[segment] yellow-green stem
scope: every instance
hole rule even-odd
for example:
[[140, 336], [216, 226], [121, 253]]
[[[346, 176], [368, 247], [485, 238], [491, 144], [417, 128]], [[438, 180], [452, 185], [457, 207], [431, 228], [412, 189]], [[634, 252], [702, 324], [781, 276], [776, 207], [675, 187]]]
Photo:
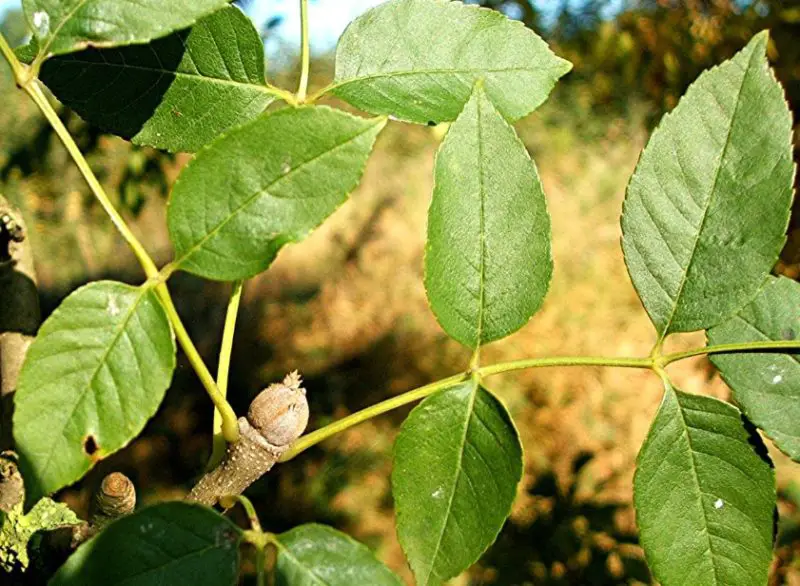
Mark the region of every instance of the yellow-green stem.
[[639, 358], [595, 357], [553, 357], [526, 359], [490, 365], [479, 368], [473, 372], [466, 372], [423, 386], [364, 409], [303, 436], [281, 457], [280, 461], [290, 460], [307, 449], [344, 430], [399, 407], [424, 398], [436, 392], [456, 385], [467, 380], [474, 375], [480, 378], [503, 373], [532, 368], [567, 366], [587, 366], [633, 368], [651, 370], [667, 383], [668, 379], [664, 367], [673, 362], [701, 355], [733, 352], [754, 351], [800, 350], [800, 341], [774, 341], [716, 345], [660, 356], [652, 356]]
[[480, 368], [478, 372], [483, 376], [489, 376], [506, 372], [531, 368], [563, 366], [594, 366], [615, 367], [648, 369], [652, 368], [653, 362], [652, 358], [622, 358], [600, 357], [549, 357], [547, 358], [540, 358], [526, 359], [491, 365]]
[[300, 104], [305, 102], [307, 94], [310, 69], [310, 44], [309, 33], [308, 0], [300, 0], [301, 18], [301, 73], [299, 85], [297, 93], [297, 100]]
[[264, 534], [256, 511], [251, 501], [246, 496], [239, 494], [241, 495], [233, 495], [224, 497], [219, 500], [219, 503], [223, 508], [228, 509], [232, 508], [237, 502], [242, 506], [246, 513], [252, 530], [258, 533]]
[[158, 269], [144, 247], [125, 222], [110, 200], [69, 132], [50, 103], [39, 85], [38, 80], [32, 79], [21, 84], [22, 89], [32, 98], [52, 127], [72, 158], [98, 201], [106, 212], [117, 229], [128, 244], [142, 267], [148, 279], [158, 278]]
[[239, 438], [239, 432], [237, 418], [233, 410], [217, 387], [214, 379], [196, 348], [180, 318], [175, 307], [168, 289], [165, 283], [160, 283], [154, 288], [157, 294], [175, 331], [176, 336], [188, 359], [215, 406], [222, 416], [222, 432], [226, 442], [235, 443]]
[[21, 86], [20, 80], [25, 80], [28, 75], [26, 66], [19, 62], [14, 52], [2, 34], [0, 34], [0, 52], [8, 63], [12, 70], [12, 73], [17, 84]]
[[182, 323], [173, 304], [169, 291], [164, 281], [174, 267], [168, 265], [166, 273], [161, 274], [144, 247], [131, 230], [114, 206], [69, 132], [46, 97], [32, 71], [19, 61], [2, 34], [0, 34], [0, 52], [8, 62], [14, 74], [17, 85], [29, 95], [53, 128], [81, 173], [94, 195], [106, 212], [117, 229], [131, 248], [140, 264], [148, 280], [160, 299], [180, 343], [193, 367], [215, 405], [223, 413], [223, 432], [226, 440], [230, 442], [238, 441], [239, 432], [235, 413], [220, 392]]
[[303, 436], [296, 441], [289, 450], [282, 455], [279, 461], [283, 462], [291, 459], [300, 453], [333, 435], [372, 418], [402, 406], [424, 398], [438, 391], [452, 387], [469, 379], [470, 375], [466, 373], [461, 373], [415, 389], [373, 405]]
[[[219, 391], [223, 398], [226, 398], [228, 385], [230, 364], [235, 330], [243, 286], [243, 280], [234, 282], [227, 309], [220, 349], [216, 383]], [[226, 447], [225, 437], [222, 432], [223, 422], [222, 412], [215, 408], [213, 426], [213, 438], [212, 453], [208, 465], [208, 469], [213, 469], [223, 458]]]
[[661, 361], [665, 366], [677, 361], [702, 355], [706, 355], [726, 353], [743, 352], [774, 351], [787, 350], [800, 351], [800, 340], [780, 340], [778, 341], [760, 341], [714, 345], [681, 352], [670, 353], [662, 356]]

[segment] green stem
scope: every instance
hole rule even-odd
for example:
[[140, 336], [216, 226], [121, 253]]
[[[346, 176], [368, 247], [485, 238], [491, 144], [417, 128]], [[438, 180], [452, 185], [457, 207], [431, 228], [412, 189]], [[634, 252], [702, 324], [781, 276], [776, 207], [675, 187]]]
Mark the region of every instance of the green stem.
[[294, 94], [289, 91], [274, 85], [267, 83], [266, 87], [269, 93], [284, 101], [293, 106], [298, 105], [297, 98]]
[[[252, 530], [256, 533], [263, 535], [262, 527], [256, 511], [251, 501], [246, 496], [239, 494], [241, 495], [233, 495], [221, 498], [219, 502], [222, 507], [226, 509], [230, 509], [238, 502], [242, 506], [246, 513]], [[266, 545], [266, 538], [264, 542]]]
[[8, 43], [4, 36], [0, 32], [0, 52], [8, 63], [12, 70], [13, 75], [16, 82], [21, 88], [20, 80], [24, 79], [28, 76], [27, 67], [18, 60], [13, 50]]
[[740, 352], [774, 351], [785, 350], [795, 350], [800, 351], [800, 340], [784, 340], [782, 341], [760, 341], [714, 345], [690, 350], [682, 352], [678, 352], [664, 355], [661, 360], [664, 366], [680, 360], [703, 355]]
[[180, 318], [175, 307], [168, 289], [165, 283], [160, 283], [154, 288], [175, 331], [176, 336], [188, 359], [216, 408], [221, 413], [222, 421], [222, 432], [226, 442], [233, 443], [238, 442], [239, 436], [238, 421], [235, 413], [224, 396], [217, 387], [214, 379], [196, 348]]
[[489, 376], [501, 373], [532, 368], [563, 366], [594, 366], [615, 367], [648, 369], [652, 368], [653, 362], [652, 358], [624, 358], [602, 357], [550, 357], [542, 358], [527, 359], [491, 365], [480, 368], [478, 372], [482, 376]]
[[[226, 398], [228, 385], [230, 364], [231, 359], [233, 342], [243, 286], [243, 280], [234, 281], [232, 291], [229, 301], [224, 326], [218, 365], [216, 385], [223, 398]], [[213, 426], [213, 440], [212, 453], [208, 465], [208, 469], [213, 469], [223, 458], [226, 447], [225, 437], [222, 432], [223, 424], [223, 416], [219, 410], [215, 408]]]
[[301, 18], [301, 75], [297, 95], [297, 101], [301, 103], [305, 102], [307, 94], [308, 84], [310, 69], [310, 48], [308, 14], [308, 0], [300, 0]]
[[469, 373], [461, 373], [415, 389], [368, 407], [303, 436], [296, 441], [289, 450], [282, 455], [279, 461], [284, 462], [293, 458], [302, 452], [333, 435], [345, 430], [360, 423], [402, 406], [424, 398], [438, 391], [452, 387], [469, 379]]
[[330, 437], [353, 426], [396, 408], [424, 398], [436, 392], [456, 385], [467, 380], [473, 375], [484, 377], [523, 369], [562, 366], [591, 366], [633, 368], [652, 370], [664, 380], [668, 380], [664, 367], [673, 362], [701, 355], [710, 354], [752, 351], [800, 350], [800, 341], [767, 341], [744, 343], [715, 345], [666, 355], [640, 358], [592, 357], [553, 357], [526, 359], [501, 363], [482, 367], [473, 372], [466, 372], [423, 386], [364, 409], [303, 436], [281, 457], [280, 462], [290, 460], [300, 453]]
[[164, 281], [165, 275], [160, 274], [154, 262], [138, 239], [131, 230], [114, 206], [69, 132], [46, 97], [35, 77], [31, 77], [29, 69], [19, 62], [4, 37], [0, 33], [0, 52], [8, 62], [14, 74], [17, 85], [29, 95], [53, 128], [89, 186], [92, 192], [132, 250], [151, 284], [154, 288], [176, 333], [177, 338], [215, 405], [223, 414], [223, 432], [227, 441], [232, 442], [238, 441], [239, 432], [235, 413], [216, 387], [215, 383], [181, 321], [176, 311], [169, 292]]
[[266, 572], [266, 548], [256, 548], [256, 586], [266, 586], [266, 580], [265, 582]]
[[113, 205], [69, 132], [47, 99], [40, 87], [37, 80], [27, 80], [20, 86], [34, 101], [53, 128], [70, 155], [98, 201], [106, 212], [117, 229], [128, 244], [142, 267], [148, 279], [158, 278], [158, 270], [155, 264], [139, 240], [133, 233]]

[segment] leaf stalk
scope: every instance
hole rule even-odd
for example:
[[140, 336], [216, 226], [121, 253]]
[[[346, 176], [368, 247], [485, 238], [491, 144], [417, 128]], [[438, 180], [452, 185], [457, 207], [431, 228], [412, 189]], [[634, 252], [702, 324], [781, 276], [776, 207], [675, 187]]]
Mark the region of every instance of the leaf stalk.
[[424, 398], [444, 389], [450, 388], [475, 376], [479, 378], [509, 372], [533, 368], [564, 366], [590, 366], [644, 369], [654, 371], [665, 383], [668, 379], [665, 367], [674, 362], [702, 355], [739, 352], [800, 350], [800, 339], [789, 341], [763, 341], [744, 343], [715, 345], [658, 356], [651, 356], [639, 358], [615, 357], [582, 357], [576, 356], [535, 358], [499, 363], [458, 374], [412, 390], [366, 408], [300, 437], [282, 456], [279, 461], [283, 462], [291, 459], [306, 450], [336, 434], [379, 415]]
[[0, 33], [0, 52], [9, 64], [19, 87], [26, 92], [48, 121], [73, 160], [96, 198], [133, 252], [147, 277], [148, 285], [154, 288], [174, 329], [178, 340], [206, 390], [217, 408], [222, 414], [222, 432], [228, 442], [238, 442], [239, 431], [236, 415], [220, 391], [188, 334], [174, 306], [163, 276], [159, 271], [149, 254], [116, 209], [68, 130], [40, 87], [38, 79], [32, 74], [37, 70], [31, 70], [19, 61], [3, 35]]
[[309, 33], [308, 0], [300, 0], [301, 22], [301, 73], [299, 85], [297, 93], [297, 101], [300, 103], [305, 103], [307, 94], [310, 69], [310, 44]]
[[[227, 308], [219, 357], [216, 383], [219, 391], [223, 398], [226, 398], [228, 385], [230, 365], [234, 336], [243, 287], [243, 281], [239, 280], [233, 283], [233, 287]], [[223, 415], [219, 409], [215, 409], [213, 424], [213, 440], [212, 453], [208, 465], [208, 469], [213, 469], [223, 458], [227, 446], [223, 432]]]

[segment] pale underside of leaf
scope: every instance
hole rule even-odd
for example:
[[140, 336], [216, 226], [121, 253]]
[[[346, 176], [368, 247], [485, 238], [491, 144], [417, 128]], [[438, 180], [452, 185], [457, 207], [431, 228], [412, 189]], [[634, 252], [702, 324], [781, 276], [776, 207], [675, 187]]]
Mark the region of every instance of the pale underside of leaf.
[[544, 193], [535, 165], [513, 129], [503, 118], [480, 87], [476, 86], [475, 92], [462, 113], [449, 130], [436, 157], [434, 191], [429, 212], [428, 233], [425, 261], [425, 284], [431, 307], [439, 322], [450, 336], [472, 348], [504, 337], [524, 326], [544, 301], [552, 273], [549, 220]]
[[202, 19], [189, 30], [180, 31], [144, 45], [99, 50], [93, 49], [54, 58], [44, 62], [40, 77], [59, 99], [87, 120], [108, 131], [138, 143], [172, 151], [195, 151], [232, 126], [248, 121], [264, 111], [274, 98], [265, 82], [263, 42], [248, 17], [231, 5]]
[[[733, 396], [744, 412], [779, 448], [794, 460], [800, 462], [800, 353], [769, 352], [765, 353], [748, 352], [739, 354], [714, 354], [711, 359], [733, 392]], [[753, 301], [736, 315], [708, 331], [709, 344], [717, 344], [793, 340], [800, 339], [800, 284], [785, 277], [775, 278], [771, 277]]]
[[450, 121], [455, 119], [467, 101], [477, 80], [484, 80], [487, 94], [506, 118], [514, 120], [525, 116], [544, 101], [558, 79], [570, 70], [571, 64], [555, 56], [543, 40], [519, 22], [512, 21], [495, 11], [441, 0], [394, 0], [374, 8], [354, 21], [343, 34], [337, 49], [335, 82], [329, 91], [363, 110], [376, 114], [388, 114], [407, 121], [422, 123]]
[[[14, 434], [22, 471], [26, 480], [26, 499], [31, 502], [77, 480], [99, 460], [124, 446], [138, 434], [156, 410], [170, 382], [175, 362], [175, 348], [171, 330], [165, 314], [153, 291], [101, 280], [72, 293], [44, 324], [29, 351], [21, 373], [15, 403]], [[95, 446], [91, 451], [85, 447], [89, 437]]]
[[641, 539], [650, 567], [662, 586], [765, 586], [772, 556], [773, 518], [776, 497], [773, 471], [764, 447], [754, 429], [748, 428], [735, 408], [715, 399], [682, 393], [667, 386], [664, 399], [639, 455], [634, 482], [634, 500]]
[[791, 118], [781, 88], [770, 71], [765, 54], [767, 38], [763, 32], [733, 59], [701, 75], [672, 112], [666, 115], [647, 145], [629, 185], [622, 220], [624, 254], [631, 278], [660, 336], [710, 327], [719, 323], [752, 299], [773, 265], [784, 242], [792, 196], [793, 169], [791, 139]]

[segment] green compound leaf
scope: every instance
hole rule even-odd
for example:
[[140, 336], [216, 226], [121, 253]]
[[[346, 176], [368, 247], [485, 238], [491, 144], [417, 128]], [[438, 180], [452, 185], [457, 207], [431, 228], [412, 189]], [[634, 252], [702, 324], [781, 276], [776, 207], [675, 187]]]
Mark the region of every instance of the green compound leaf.
[[334, 85], [329, 91], [360, 109], [376, 114], [390, 114], [400, 119], [420, 123], [452, 121], [458, 116], [478, 79], [485, 80], [487, 94], [504, 117], [513, 120], [522, 118], [544, 102], [558, 79], [571, 69], [570, 63], [554, 55], [544, 41], [520, 22], [512, 21], [495, 11], [442, 0], [393, 0], [372, 9], [351, 23], [342, 36], [337, 49]]
[[275, 574], [276, 586], [353, 586], [357, 585], [384, 586], [402, 586], [403, 582], [390, 570], [379, 561], [368, 548], [345, 534], [326, 526], [315, 524], [305, 524], [277, 536], [278, 553]]
[[148, 289], [132, 287], [121, 283], [104, 281], [90, 284], [72, 293], [44, 323], [29, 350], [21, 372], [15, 399], [13, 430], [26, 490], [26, 500], [31, 503], [79, 479], [98, 461], [123, 447], [139, 433], [158, 407], [170, 383], [175, 364], [175, 345], [169, 322], [154, 292]]
[[521, 328], [541, 305], [547, 292], [552, 272], [550, 223], [544, 193], [535, 165], [514, 130], [503, 118], [478, 84], [463, 111], [449, 129], [436, 158], [434, 191], [428, 219], [428, 241], [425, 260], [425, 283], [430, 304], [440, 324], [451, 337], [472, 348], [501, 338]]
[[266, 269], [284, 244], [302, 239], [342, 204], [358, 183], [377, 135], [386, 123], [384, 119], [364, 119], [325, 107], [289, 108], [265, 115], [223, 136], [201, 150], [193, 161], [188, 164], [174, 186], [168, 210], [169, 233], [176, 251], [176, 266], [193, 274], [216, 280], [234, 280], [248, 278]]
[[773, 531], [773, 513], [776, 501], [775, 478], [764, 446], [756, 432], [732, 406], [712, 398], [686, 394], [669, 387], [639, 455], [634, 481], [634, 501], [642, 545], [655, 578], [664, 586], [765, 586], [772, 557]]
[[101, 50], [91, 49], [48, 60], [42, 66], [40, 77], [57, 98], [91, 123], [140, 145], [147, 145], [171, 151], [195, 151], [229, 128], [255, 118], [274, 100], [265, 83], [263, 42], [248, 17], [235, 7], [230, 6], [218, 11], [197, 22], [193, 27], [143, 45]]
[[759, 33], [736, 57], [699, 76], [672, 112], [666, 115], [648, 143], [628, 187], [622, 220], [623, 248], [629, 273], [646, 309], [661, 336], [674, 332], [685, 332], [712, 327], [731, 315], [753, 298], [773, 266], [784, 243], [792, 197], [793, 176], [791, 118], [780, 84], [775, 80], [766, 60], [767, 33]]
[[171, 502], [152, 506], [115, 521], [96, 536], [80, 546], [49, 582], [49, 586], [104, 586], [115, 584], [130, 586], [169, 585], [188, 584], [194, 586], [222, 586], [235, 584], [238, 578], [240, 531], [233, 523], [211, 509], [188, 503]]
[[39, 54], [45, 56], [70, 53], [90, 47], [110, 47], [144, 43], [192, 25], [195, 21], [228, 4], [229, 0], [172, 0], [166, 4], [163, 0], [21, 0], [27, 21], [39, 46]]
[[[794, 460], [800, 462], [800, 352], [792, 353], [761, 353], [717, 354], [710, 357], [731, 389], [736, 401], [750, 420], [770, 437], [778, 447]], [[800, 336], [800, 284], [785, 277], [771, 278], [753, 301], [732, 318], [708, 331], [709, 345], [758, 341], [799, 340]]]
[[522, 472], [522, 448], [515, 428], [504, 406], [485, 389], [471, 381], [428, 397], [413, 410], [402, 427], [395, 446], [392, 479], [393, 493], [396, 505], [398, 537], [414, 572], [418, 586], [438, 585], [472, 565], [495, 539], [508, 516]]
[[24, 571], [30, 563], [28, 547], [37, 532], [44, 531], [49, 531], [63, 527], [80, 524], [80, 520], [68, 506], [62, 503], [58, 503], [48, 498], [43, 498], [36, 503], [27, 515], [23, 513], [23, 503], [18, 503], [7, 513], [0, 512], [0, 571], [10, 572], [20, 569]]

